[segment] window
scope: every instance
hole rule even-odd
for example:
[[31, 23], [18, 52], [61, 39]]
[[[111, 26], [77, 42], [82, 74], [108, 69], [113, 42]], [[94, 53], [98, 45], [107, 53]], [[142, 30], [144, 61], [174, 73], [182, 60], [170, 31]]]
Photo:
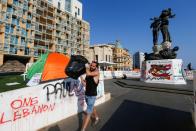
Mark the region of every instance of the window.
[[80, 15], [80, 9], [78, 7], [78, 15]]
[[23, 38], [21, 38], [21, 45], [25, 45], [25, 39]]
[[13, 33], [14, 31], [14, 27], [11, 27], [10, 33]]
[[77, 12], [75, 12], [75, 17], [77, 17]]
[[11, 6], [7, 6], [7, 12], [13, 13], [11, 12], [13, 12], [13, 8]]
[[7, 23], [6, 25], [5, 32], [8, 33], [9, 33], [10, 27]]
[[58, 1], [58, 7], [60, 10], [61, 5], [60, 1], [59, 3]]
[[107, 54], [106, 56], [106, 62], [107, 60]]
[[98, 55], [95, 55], [96, 59], [95, 57], [96, 61], [98, 61]]

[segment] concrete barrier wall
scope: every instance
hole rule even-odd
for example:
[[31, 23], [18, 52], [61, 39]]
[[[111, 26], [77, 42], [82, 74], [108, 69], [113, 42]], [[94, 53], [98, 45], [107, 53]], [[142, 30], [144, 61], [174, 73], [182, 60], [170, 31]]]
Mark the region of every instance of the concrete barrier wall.
[[140, 72], [128, 71], [100, 71], [103, 72], [104, 76], [104, 79], [121, 78], [123, 77], [123, 73], [124, 74], [128, 77], [133, 78], [140, 78], [141, 74]]
[[[141, 80], [148, 83], [154, 83], [171, 84], [186, 84], [186, 82], [183, 74], [182, 67], [182, 62], [184, 62], [180, 59], [166, 59], [162, 60], [149, 60], [144, 63], [145, 64], [141, 72], [144, 73], [142, 76]], [[145, 72], [144, 70], [145, 68]]]
[[[28, 87], [16, 90], [0, 93], [0, 131], [34, 131], [41, 128], [66, 118], [84, 110], [86, 107], [84, 92], [84, 88], [81, 84], [79, 80], [67, 79], [65, 80], [60, 80], [47, 83], [32, 87]], [[96, 103], [96, 105], [103, 103], [105, 100], [104, 89], [103, 84], [104, 86], [103, 80], [99, 86], [102, 88], [98, 92], [98, 97]]]
[[[104, 79], [109, 79], [118, 78], [122, 78], [123, 76], [124, 73], [127, 77], [134, 78], [138, 78], [143, 77], [140, 79], [144, 79], [145, 76], [142, 77], [140, 72], [130, 71], [101, 71], [104, 75]], [[193, 80], [193, 71], [185, 71], [184, 74], [185, 79], [188, 80]], [[145, 75], [146, 73], [145, 74], [145, 69], [141, 70], [142, 71], [144, 72], [141, 74]]]
[[185, 73], [185, 79], [188, 80], [193, 80], [193, 72], [195, 71], [190, 70], [192, 71], [186, 70]]

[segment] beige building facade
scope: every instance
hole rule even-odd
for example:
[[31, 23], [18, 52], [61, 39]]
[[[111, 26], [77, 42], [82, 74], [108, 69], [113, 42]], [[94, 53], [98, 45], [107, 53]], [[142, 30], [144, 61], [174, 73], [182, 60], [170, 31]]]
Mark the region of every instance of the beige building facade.
[[132, 56], [127, 49], [121, 47], [120, 43], [121, 42], [117, 41], [113, 43], [103, 44], [95, 44], [95, 45], [90, 47], [89, 50], [89, 61], [95, 60], [99, 62], [101, 66], [105, 70], [117, 70], [122, 71], [131, 70], [133, 66], [133, 61]]
[[78, 18], [65, 10], [61, 10], [53, 4], [47, 0], [21, 0], [17, 1], [13, 0], [1, 0], [0, 3], [0, 66], [7, 60], [12, 59], [17, 59], [21, 60], [25, 63], [29, 62], [33, 62], [42, 54], [48, 52], [57, 52], [71, 55], [72, 54], [82, 55], [88, 57], [89, 51], [88, 53], [90, 34], [90, 27], [89, 23], [85, 21], [80, 17]]
[[101, 70], [105, 70], [112, 69], [112, 65], [114, 64], [113, 61], [113, 47], [112, 45], [104, 44], [96, 44], [98, 45], [91, 46], [89, 49], [89, 60], [88, 58], [89, 62], [90, 62], [94, 60], [98, 62], [99, 63], [100, 63]]

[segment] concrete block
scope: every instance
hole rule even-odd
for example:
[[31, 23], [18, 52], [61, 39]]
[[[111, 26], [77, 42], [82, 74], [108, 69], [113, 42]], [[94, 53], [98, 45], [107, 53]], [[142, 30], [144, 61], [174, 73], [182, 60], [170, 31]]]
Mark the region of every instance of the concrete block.
[[182, 62], [182, 60], [180, 59], [166, 59], [162, 60], [149, 60], [145, 62], [144, 61], [142, 72], [140, 73], [142, 73], [141, 77], [142, 75], [141, 81], [143, 81], [149, 83], [154, 83], [171, 84], [186, 84], [186, 82], [183, 75]]

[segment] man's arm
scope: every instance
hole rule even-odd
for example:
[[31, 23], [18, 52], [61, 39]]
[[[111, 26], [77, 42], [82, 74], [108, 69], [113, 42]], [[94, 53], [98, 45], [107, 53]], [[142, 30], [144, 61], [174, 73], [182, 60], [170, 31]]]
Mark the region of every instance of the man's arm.
[[99, 71], [97, 70], [92, 72], [91, 73], [89, 68], [88, 68], [86, 68], [86, 75], [89, 76], [98, 76], [99, 75]]
[[81, 75], [80, 77], [82, 85], [86, 87], [86, 82]]

